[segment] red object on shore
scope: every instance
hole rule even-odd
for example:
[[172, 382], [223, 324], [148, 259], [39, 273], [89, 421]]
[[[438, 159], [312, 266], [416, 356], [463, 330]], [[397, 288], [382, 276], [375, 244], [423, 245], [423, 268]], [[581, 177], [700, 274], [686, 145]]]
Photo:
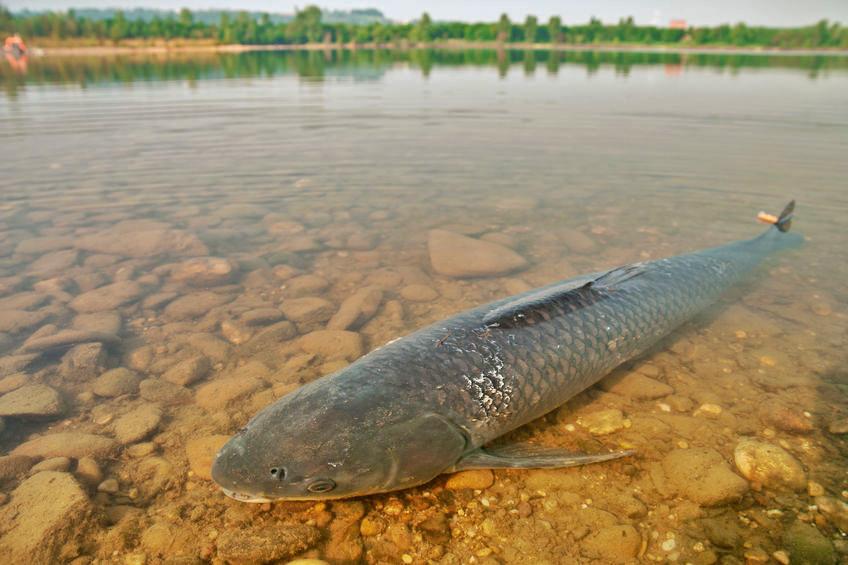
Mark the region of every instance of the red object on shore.
[[27, 50], [26, 46], [20, 35], [14, 33], [14, 35], [7, 37], [4, 42], [4, 51], [7, 53], [11, 53], [17, 56], [21, 56], [26, 54]]

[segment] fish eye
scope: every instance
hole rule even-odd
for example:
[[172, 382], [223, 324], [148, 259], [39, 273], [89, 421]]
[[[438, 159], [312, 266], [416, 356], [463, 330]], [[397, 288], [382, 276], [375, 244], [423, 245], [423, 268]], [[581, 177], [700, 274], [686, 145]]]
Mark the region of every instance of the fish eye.
[[285, 479], [287, 473], [285, 468], [281, 467], [271, 467], [270, 472], [271, 476], [279, 480]]
[[307, 490], [314, 493], [323, 493], [328, 492], [334, 489], [336, 485], [335, 482], [330, 479], [316, 479], [307, 486]]

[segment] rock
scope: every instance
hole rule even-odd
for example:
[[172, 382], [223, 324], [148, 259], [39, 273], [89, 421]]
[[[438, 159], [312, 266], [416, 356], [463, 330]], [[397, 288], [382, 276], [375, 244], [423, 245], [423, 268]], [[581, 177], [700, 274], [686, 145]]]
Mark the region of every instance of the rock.
[[435, 290], [428, 286], [420, 284], [412, 284], [401, 289], [400, 293], [403, 298], [409, 301], [418, 302], [428, 302], [436, 299], [439, 295]]
[[104, 334], [116, 335], [121, 331], [123, 323], [119, 313], [112, 311], [103, 311], [105, 312], [87, 313], [79, 314], [73, 319], [71, 324], [73, 329], [83, 331], [96, 332]]
[[848, 434], [848, 418], [842, 418], [833, 420], [828, 424], [828, 432], [837, 435], [841, 435]]
[[63, 472], [68, 470], [71, 465], [71, 459], [67, 457], [51, 457], [40, 462], [32, 467], [30, 471], [30, 476], [38, 472], [47, 471], [58, 471]]
[[445, 484], [445, 488], [449, 490], [459, 490], [466, 489], [483, 490], [491, 487], [494, 482], [494, 475], [492, 471], [488, 469], [481, 469], [479, 470], [473, 470], [463, 471], [450, 475]]
[[143, 293], [142, 287], [133, 281], [121, 281], [88, 291], [78, 296], [71, 301], [69, 306], [78, 312], [88, 313], [114, 310], [122, 306], [136, 301]]
[[268, 351], [293, 338], [297, 333], [295, 325], [288, 321], [282, 321], [265, 328], [255, 335], [246, 345], [243, 350], [247, 355], [254, 355], [264, 351]]
[[45, 310], [33, 312], [19, 309], [4, 309], [0, 311], [0, 332], [8, 332], [12, 334], [16, 334], [29, 329], [44, 322], [51, 314]]
[[749, 489], [746, 481], [732, 472], [722, 456], [715, 450], [704, 448], [691, 448], [674, 450], [662, 460], [662, 467], [670, 486], [680, 494], [692, 501], [705, 506], [718, 506], [739, 500]]
[[117, 443], [108, 437], [78, 432], [60, 432], [46, 435], [27, 441], [14, 449], [11, 454], [35, 457], [68, 457], [78, 459], [84, 457], [91, 457], [97, 459], [109, 456], [114, 450]]
[[837, 560], [832, 543], [813, 526], [796, 520], [785, 531], [783, 537], [783, 544], [789, 552], [791, 563], [795, 565], [831, 565]]
[[334, 562], [354, 563], [359, 562], [362, 556], [363, 550], [359, 524], [365, 513], [365, 508], [362, 502], [357, 500], [333, 502], [332, 508], [334, 516], [329, 525], [329, 537], [324, 551], [323, 556]]
[[162, 377], [165, 380], [178, 385], [186, 386], [206, 377], [211, 369], [212, 364], [209, 358], [203, 355], [196, 355], [180, 362], [165, 372]]
[[355, 332], [335, 330], [317, 330], [303, 336], [297, 341], [299, 346], [304, 352], [318, 354], [328, 360], [345, 359], [352, 361], [361, 356], [363, 352], [363, 345], [361, 336]]
[[466, 236], [444, 230], [430, 230], [428, 238], [428, 249], [432, 267], [434, 271], [445, 276], [461, 278], [468, 277], [481, 277], [502, 275], [527, 267], [527, 261], [521, 256], [507, 247], [487, 241], [476, 240]]
[[807, 483], [806, 476], [802, 466], [795, 458], [781, 447], [768, 443], [751, 439], [743, 439], [737, 445], [734, 451], [734, 459], [737, 467], [742, 475], [757, 486], [779, 489], [786, 488], [797, 491], [805, 490]]
[[0, 357], [0, 377], [5, 377], [19, 372], [27, 368], [33, 361], [39, 357], [37, 354], [23, 354], [19, 355], [15, 355]]
[[16, 455], [7, 455], [5, 456], [0, 456], [0, 481], [4, 481], [21, 476], [29, 471], [37, 459], [28, 456]]
[[105, 372], [94, 381], [92, 389], [95, 394], [102, 397], [116, 397], [128, 394], [135, 394], [139, 388], [139, 379], [137, 375], [131, 371], [123, 367], [119, 367]]
[[323, 277], [312, 274], [308, 274], [294, 277], [288, 280], [285, 284], [285, 295], [289, 297], [298, 297], [310, 295], [321, 292], [329, 287], [329, 281]]
[[760, 405], [758, 412], [762, 421], [767, 425], [779, 430], [791, 433], [808, 433], [813, 431], [814, 427], [812, 419], [805, 416], [802, 411], [794, 407], [790, 407], [783, 404], [776, 399], [767, 402]]
[[224, 560], [238, 565], [242, 564], [263, 563], [271, 562], [298, 554], [315, 545], [320, 540], [320, 532], [316, 527], [301, 524], [289, 524], [243, 529], [236, 529], [224, 530], [217, 539], [218, 557]]
[[559, 240], [568, 247], [570, 251], [580, 254], [586, 254], [594, 252], [597, 247], [593, 240], [586, 235], [575, 229], [567, 228], [559, 232]]
[[139, 385], [140, 395], [142, 398], [151, 402], [173, 405], [185, 403], [189, 401], [191, 397], [191, 393], [187, 388], [161, 379], [152, 378], [143, 380]]
[[95, 342], [106, 344], [116, 344], [120, 342], [120, 338], [113, 334], [94, 331], [80, 330], [62, 330], [52, 335], [28, 339], [19, 350], [24, 353], [33, 352], [41, 352], [66, 349], [78, 344]]
[[373, 317], [376, 313], [382, 301], [383, 293], [379, 287], [373, 286], [361, 289], [344, 300], [338, 310], [329, 321], [327, 325], [327, 329], [338, 330], [345, 330], [359, 327]]
[[42, 277], [68, 269], [76, 264], [79, 256], [79, 251], [70, 249], [72, 250], [65, 250], [57, 251], [43, 255], [31, 263], [28, 268], [29, 272]]
[[[175, 565], [195, 565], [202, 562], [197, 556], [200, 543], [191, 529], [159, 520], [147, 528], [140, 536], [140, 543], [145, 553], [140, 555], [148, 554], [156, 557], [154, 563], [167, 563]], [[136, 565], [125, 562], [124, 565]], [[138, 565], [146, 565], [142, 563]]]
[[15, 249], [16, 253], [29, 255], [30, 254], [39, 254], [64, 249], [72, 248], [74, 245], [74, 241], [72, 237], [50, 236], [38, 237], [25, 239], [19, 242]]
[[190, 256], [203, 256], [208, 254], [208, 249], [196, 236], [187, 232], [172, 228], [166, 224], [151, 220], [128, 220], [116, 224], [105, 230], [77, 238], [74, 243], [76, 248], [97, 253], [140, 258], [145, 257], [183, 255]]
[[158, 428], [162, 418], [162, 412], [157, 406], [149, 405], [144, 405], [122, 416], [115, 422], [114, 427], [115, 435], [119, 442], [124, 445], [137, 442], [145, 438]]
[[184, 295], [172, 301], [165, 307], [164, 314], [167, 318], [174, 320], [185, 320], [197, 318], [206, 314], [212, 309], [227, 303], [231, 300], [230, 296], [209, 291], [200, 291]]
[[120, 491], [120, 486], [116, 478], [109, 478], [99, 483], [97, 487], [97, 491], [109, 494], [114, 494]]
[[0, 397], [0, 416], [9, 417], [40, 418], [58, 417], [65, 412], [65, 404], [59, 392], [49, 386], [40, 384], [21, 387]]
[[622, 563], [629, 562], [635, 558], [641, 546], [642, 540], [640, 535], [635, 528], [629, 525], [616, 525], [602, 528], [582, 542], [582, 547], [593, 557], [602, 559], [608, 563]]
[[221, 332], [225, 339], [236, 346], [248, 342], [253, 336], [253, 330], [242, 323], [226, 320], [221, 323]]
[[78, 479], [83, 483], [92, 487], [99, 484], [103, 479], [102, 471], [100, 469], [96, 461], [89, 457], [84, 457], [79, 459], [75, 473]]
[[211, 467], [217, 453], [230, 438], [230, 436], [222, 435], [212, 435], [189, 439], [186, 443], [186, 455], [191, 469], [195, 475], [202, 479], [211, 480]]
[[209, 286], [227, 283], [231, 279], [235, 269], [233, 264], [228, 259], [213, 257], [201, 257], [191, 259], [179, 264], [172, 272], [172, 279], [177, 282], [181, 282], [197, 286]]
[[195, 400], [198, 405], [209, 411], [221, 409], [234, 400], [241, 398], [263, 388], [264, 382], [258, 378], [252, 377], [232, 376], [234, 377], [220, 378], [206, 384], [197, 389]]
[[577, 424], [585, 428], [591, 433], [595, 435], [604, 435], [609, 434], [624, 428], [630, 427], [631, 423], [629, 419], [625, 418], [622, 412], [617, 409], [606, 409], [578, 417]]
[[226, 362], [232, 357], [232, 349], [227, 343], [211, 334], [207, 333], [196, 333], [188, 336], [185, 340], [188, 344], [210, 358], [215, 362]]
[[283, 317], [283, 313], [278, 308], [257, 308], [243, 313], [240, 317], [240, 322], [248, 326], [263, 326], [280, 321]]
[[814, 500], [819, 512], [825, 516], [833, 525], [843, 532], [848, 532], [848, 504], [844, 501], [831, 497], [823, 496], [816, 496]]
[[85, 343], [73, 347], [63, 356], [59, 369], [60, 374], [68, 381], [85, 381], [90, 380], [103, 373], [105, 365], [107, 361], [107, 356], [103, 343]]
[[601, 388], [608, 391], [635, 399], [639, 400], [658, 399], [673, 394], [674, 390], [671, 386], [636, 372], [631, 372], [619, 375], [617, 374], [602, 380], [600, 384]]
[[29, 376], [24, 373], [15, 373], [0, 379], [0, 395], [2, 395], [15, 390], [27, 384], [30, 380]]
[[324, 299], [317, 297], [303, 297], [284, 300], [281, 306], [281, 310], [285, 315], [287, 319], [300, 324], [309, 325], [316, 325], [325, 322], [331, 318], [335, 310], [335, 306], [330, 302]]
[[36, 474], [24, 481], [12, 492], [10, 502], [0, 510], [0, 530], [4, 535], [0, 537], [0, 561], [7, 563], [58, 563], [70, 561], [77, 554], [73, 548], [70, 553], [64, 553], [65, 548], [72, 548], [83, 540], [92, 524], [92, 507], [85, 493], [71, 474], [49, 471]]

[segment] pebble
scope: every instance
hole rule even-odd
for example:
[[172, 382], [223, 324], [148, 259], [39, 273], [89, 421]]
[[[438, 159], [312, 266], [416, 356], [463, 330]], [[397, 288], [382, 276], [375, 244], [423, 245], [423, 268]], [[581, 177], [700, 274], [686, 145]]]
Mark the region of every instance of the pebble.
[[189, 439], [186, 443], [186, 455], [191, 469], [197, 477], [211, 481], [211, 467], [215, 457], [220, 449], [230, 438], [230, 436], [222, 435], [210, 435]]
[[783, 565], [790, 565], [790, 558], [787, 552], [783, 550], [777, 550], [772, 553], [772, 557], [779, 563]]
[[172, 272], [172, 279], [175, 281], [197, 286], [207, 286], [223, 284], [229, 281], [234, 273], [235, 267], [229, 260], [217, 257], [202, 257], [198, 258], [192, 258], [177, 265]]
[[809, 496], [814, 497], [823, 496], [825, 493], [825, 489], [821, 484], [814, 481], [808, 481], [807, 486], [807, 492]]
[[98, 484], [97, 488], [98, 492], [103, 492], [109, 494], [113, 494], [117, 493], [120, 489], [117, 479], [113, 478], [109, 478]]
[[71, 459], [67, 457], [52, 457], [43, 460], [35, 465], [30, 469], [30, 475], [44, 471], [59, 471], [63, 472], [68, 470], [71, 465]]
[[323, 277], [313, 274], [307, 274], [294, 277], [285, 282], [285, 295], [289, 297], [300, 297], [322, 292], [329, 287], [329, 281]]
[[412, 284], [401, 289], [400, 293], [403, 298], [409, 301], [416, 302], [428, 302], [436, 299], [439, 295], [435, 290], [428, 286], [420, 284]]
[[209, 311], [230, 301], [231, 297], [227, 295], [209, 291], [198, 291], [183, 295], [175, 299], [168, 304], [163, 311], [163, 315], [170, 320], [188, 320], [198, 318], [206, 315]]
[[344, 300], [337, 311], [331, 318], [327, 324], [327, 329], [340, 330], [345, 330], [358, 327], [370, 320], [376, 313], [383, 299], [383, 292], [378, 286], [370, 286], [359, 290]]
[[788, 551], [791, 563], [800, 565], [811, 564], [833, 564], [836, 558], [832, 543], [812, 525], [796, 520], [783, 532], [783, 543]]
[[484, 490], [492, 486], [494, 482], [494, 475], [492, 471], [488, 469], [473, 470], [463, 471], [450, 475], [445, 484], [445, 488], [449, 490], [460, 490], [465, 489]]
[[642, 537], [632, 525], [614, 525], [601, 528], [581, 542], [582, 547], [592, 556], [611, 562], [626, 562], [636, 557], [642, 544]]
[[159, 403], [170, 405], [180, 404], [188, 402], [191, 397], [191, 392], [185, 387], [157, 378], [150, 378], [144, 380], [139, 383], [139, 393], [142, 398], [150, 402]]
[[121, 221], [103, 230], [76, 238], [73, 243], [75, 247], [82, 250], [110, 255], [139, 258], [162, 256], [184, 255], [189, 256], [208, 256], [208, 249], [196, 236], [183, 230], [175, 229], [162, 222], [146, 219]]
[[162, 376], [164, 380], [179, 385], [186, 386], [206, 377], [212, 367], [211, 360], [204, 355], [195, 355], [178, 363], [166, 371]]
[[138, 392], [140, 379], [135, 373], [123, 367], [119, 367], [105, 372], [101, 375], [93, 382], [92, 389], [95, 394], [102, 397], [116, 397], [128, 394], [134, 394]]
[[302, 324], [319, 324], [325, 322], [331, 318], [336, 310], [334, 305], [330, 302], [320, 297], [309, 296], [307, 297], [295, 298], [284, 300], [280, 307], [288, 320]]
[[219, 557], [224, 560], [237, 563], [266, 563], [282, 559], [303, 552], [316, 544], [320, 538], [320, 533], [317, 528], [301, 524], [290, 524], [261, 527], [250, 527], [225, 530], [217, 537], [216, 542]]
[[608, 378], [603, 379], [600, 384], [602, 389], [635, 399], [640, 400], [647, 400], [660, 398], [668, 396], [674, 393], [674, 389], [670, 386], [666, 384], [644, 375], [637, 372], [631, 372], [621, 375], [613, 375]]
[[831, 421], [828, 426], [828, 432], [832, 434], [841, 435], [848, 434], [848, 418], [843, 418]]
[[606, 435], [622, 429], [630, 427], [631, 421], [625, 417], [621, 410], [615, 409], [606, 409], [578, 417], [577, 424], [585, 428], [591, 433], [595, 435]]
[[35, 463], [36, 459], [28, 456], [5, 455], [0, 457], [0, 481], [13, 479], [26, 473]]
[[445, 276], [461, 278], [470, 277], [483, 277], [501, 275], [525, 268], [528, 264], [524, 258], [510, 248], [488, 241], [479, 240], [445, 230], [430, 230], [428, 237], [428, 249], [431, 265], [434, 271]]
[[743, 439], [737, 445], [734, 451], [734, 461], [741, 474], [754, 484], [768, 488], [786, 488], [797, 491], [805, 489], [807, 484], [806, 475], [800, 463], [794, 457], [781, 447], [768, 443], [751, 439]]
[[216, 379], [199, 387], [195, 395], [195, 402], [201, 407], [209, 411], [219, 410], [225, 407], [231, 402], [249, 395], [264, 387], [265, 383], [261, 379], [251, 376], [236, 375], [229, 377]]
[[0, 396], [15, 390], [26, 384], [30, 381], [30, 377], [25, 373], [15, 373], [0, 379]]
[[78, 432], [59, 432], [38, 437], [21, 444], [12, 451], [12, 455], [24, 455], [34, 457], [67, 457], [79, 459], [86, 456], [98, 459], [107, 457], [114, 451], [117, 445], [115, 441], [109, 438], [97, 435]]
[[221, 323], [221, 332], [226, 340], [235, 345], [240, 345], [247, 342], [253, 337], [254, 331], [242, 323], [230, 320], [226, 320]]
[[136, 442], [148, 436], [158, 428], [162, 418], [162, 412], [156, 405], [144, 405], [125, 414], [116, 420], [114, 427], [114, 432], [116, 437], [121, 444], [125, 445]]
[[748, 482], [731, 471], [721, 454], [714, 450], [706, 448], [676, 449], [662, 459], [662, 467], [666, 479], [672, 488], [688, 499], [705, 506], [718, 506], [739, 500], [748, 490]]
[[78, 312], [84, 313], [108, 311], [113, 311], [120, 307], [136, 301], [143, 293], [142, 286], [132, 281], [121, 281], [94, 289], [79, 295], [70, 302], [69, 306]]
[[78, 460], [75, 474], [80, 481], [88, 485], [94, 486], [102, 482], [103, 478], [102, 472], [96, 461], [89, 457], [83, 457]]
[[307, 334], [298, 339], [298, 345], [305, 352], [320, 355], [328, 360], [343, 359], [353, 361], [362, 355], [364, 346], [360, 334], [351, 331], [331, 330], [318, 330]]
[[36, 384], [21, 387], [0, 397], [0, 417], [37, 418], [52, 418], [60, 416], [65, 412], [66, 406], [61, 394], [56, 390], [46, 385]]
[[821, 496], [816, 496], [814, 500], [819, 512], [825, 516], [830, 522], [843, 532], [848, 532], [848, 504], [844, 501], [831, 497]]
[[157, 445], [153, 442], [141, 442], [127, 447], [126, 451], [128, 455], [135, 458], [139, 458], [144, 457], [153, 453], [157, 450]]
[[240, 317], [240, 322], [248, 326], [263, 326], [280, 321], [283, 317], [283, 313], [278, 308], [257, 308], [243, 313]]

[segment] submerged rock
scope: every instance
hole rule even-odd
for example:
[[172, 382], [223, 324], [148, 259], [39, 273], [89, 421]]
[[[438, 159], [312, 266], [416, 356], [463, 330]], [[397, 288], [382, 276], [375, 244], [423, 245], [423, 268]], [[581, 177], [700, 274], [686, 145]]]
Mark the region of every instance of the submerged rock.
[[222, 284], [227, 282], [231, 279], [235, 269], [233, 264], [227, 259], [215, 257], [202, 257], [190, 259], [176, 266], [172, 273], [172, 279], [177, 282], [182, 282], [193, 285], [202, 286]]
[[203, 479], [211, 480], [211, 467], [217, 453], [230, 438], [230, 436], [222, 435], [212, 435], [189, 439], [186, 443], [186, 455], [191, 469], [195, 475]]
[[37, 384], [19, 388], [0, 397], [0, 416], [11, 417], [17, 417], [44, 418], [57, 417], [63, 414], [65, 410], [65, 404], [60, 393], [47, 385]]
[[75, 298], [70, 302], [69, 306], [78, 312], [85, 313], [110, 311], [135, 301], [142, 296], [143, 290], [140, 285], [132, 281], [120, 281], [83, 293]]
[[59, 350], [68, 348], [78, 344], [87, 343], [92, 343], [115, 344], [120, 342], [120, 338], [114, 334], [96, 331], [86, 330], [62, 330], [49, 336], [32, 338], [27, 340], [20, 349], [21, 352], [43, 352], [53, 350]]
[[785, 532], [783, 536], [784, 545], [789, 551], [792, 565], [829, 565], [835, 562], [836, 556], [831, 542], [813, 526], [796, 520]]
[[74, 243], [76, 248], [97, 253], [137, 258], [164, 255], [178, 255], [201, 256], [209, 254], [206, 246], [194, 235], [157, 221], [141, 219], [124, 221], [104, 230], [77, 238]]
[[70, 381], [86, 381], [94, 378], [98, 375], [102, 373], [107, 362], [107, 355], [103, 343], [85, 343], [74, 346], [63, 356], [59, 369], [60, 374], [66, 379]]
[[662, 461], [662, 466], [665, 476], [673, 489], [683, 496], [699, 504], [707, 506], [718, 506], [739, 500], [748, 490], [748, 483], [732, 471], [719, 452], [706, 448], [692, 448], [690, 449], [677, 449], [666, 456]]
[[479, 240], [445, 230], [430, 230], [428, 238], [428, 248], [431, 264], [434, 271], [445, 276], [461, 278], [495, 276], [509, 273], [527, 267], [527, 260], [508, 247], [487, 241]]
[[46, 470], [36, 474], [23, 482], [12, 492], [10, 502], [0, 510], [0, 561], [7, 563], [53, 563], [66, 562], [76, 556], [71, 542], [82, 540], [92, 522], [92, 507], [84, 491], [71, 474]]
[[220, 306], [227, 303], [231, 300], [231, 296], [208, 291], [200, 291], [184, 295], [170, 302], [165, 308], [164, 313], [167, 318], [174, 320], [186, 320], [200, 317], [206, 314], [215, 307]]
[[131, 371], [123, 367], [119, 367], [105, 372], [94, 381], [92, 390], [97, 395], [103, 397], [115, 397], [127, 394], [133, 394], [137, 392], [139, 388], [139, 377]]
[[196, 403], [207, 410], [212, 411], [220, 409], [236, 399], [244, 397], [264, 387], [264, 381], [252, 376], [235, 375], [231, 377], [221, 378], [205, 384], [196, 390]]
[[482, 490], [491, 487], [494, 482], [494, 475], [492, 471], [488, 469], [482, 469], [478, 470], [471, 470], [458, 472], [451, 475], [447, 480], [444, 487], [449, 490], [456, 490], [469, 489]]
[[376, 313], [383, 299], [383, 292], [379, 287], [374, 286], [361, 289], [343, 301], [337, 312], [332, 316], [327, 325], [327, 329], [340, 330], [345, 330], [358, 327], [370, 320]]
[[287, 299], [282, 303], [281, 308], [287, 319], [300, 324], [311, 325], [319, 324], [330, 319], [335, 311], [335, 307], [331, 302], [319, 297], [303, 297], [299, 298]]
[[614, 375], [604, 379], [599, 383], [602, 389], [635, 399], [652, 399], [661, 398], [673, 394], [674, 390], [671, 386], [636, 372], [632, 372], [621, 375]]
[[633, 526], [627, 525], [615, 525], [602, 528], [582, 542], [582, 546], [590, 556], [602, 559], [608, 563], [622, 563], [629, 562], [637, 555], [642, 542], [641, 536]]
[[320, 532], [316, 527], [300, 524], [291, 524], [269, 527], [263, 527], [248, 529], [226, 530], [217, 539], [218, 556], [226, 561], [238, 564], [267, 563], [295, 555], [308, 549], [317, 543], [320, 538]]
[[144, 405], [118, 418], [114, 425], [115, 437], [124, 445], [136, 442], [143, 439], [155, 431], [158, 427], [162, 418], [162, 412], [157, 406], [151, 405]]
[[172, 383], [185, 386], [202, 379], [211, 371], [212, 364], [208, 357], [201, 355], [196, 355], [178, 363], [163, 374], [163, 379]]
[[630, 427], [631, 423], [629, 419], [625, 418], [623, 413], [617, 409], [608, 409], [594, 412], [578, 417], [577, 424], [585, 428], [591, 433], [595, 435], [604, 435], [609, 434], [624, 428]]
[[300, 347], [304, 352], [320, 355], [329, 360], [344, 359], [352, 361], [361, 356], [363, 352], [363, 345], [361, 336], [357, 333], [348, 331], [328, 330], [317, 330], [303, 336], [297, 341]]
[[806, 475], [800, 463], [794, 457], [781, 447], [768, 443], [751, 439], [744, 439], [739, 442], [734, 451], [734, 459], [737, 467], [742, 475], [756, 485], [768, 488], [786, 488], [797, 491], [805, 490], [807, 484]]
[[68, 457], [77, 459], [88, 456], [97, 459], [110, 455], [116, 447], [116, 442], [108, 437], [78, 432], [60, 432], [42, 436], [28, 441], [20, 445], [12, 451], [11, 455], [20, 455], [34, 457]]

